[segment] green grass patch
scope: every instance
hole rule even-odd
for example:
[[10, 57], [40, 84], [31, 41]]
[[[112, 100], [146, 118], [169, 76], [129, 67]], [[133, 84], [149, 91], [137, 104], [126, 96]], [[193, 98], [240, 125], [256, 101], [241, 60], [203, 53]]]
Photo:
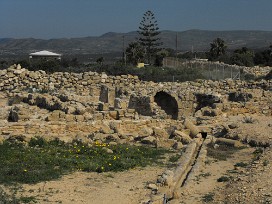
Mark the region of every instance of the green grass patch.
[[[107, 144], [102, 144], [96, 143], [91, 146], [81, 143], [66, 144], [58, 140], [48, 142], [40, 138], [35, 138], [30, 141], [28, 146], [16, 143], [7, 142], [7, 141], [0, 145], [0, 183], [10, 183], [14, 182], [25, 183], [33, 183], [55, 179], [59, 178], [60, 176], [74, 171], [97, 172], [124, 171], [136, 167], [143, 167], [154, 164], [160, 164], [163, 154], [170, 152], [164, 149], [163, 149], [140, 146], [133, 146], [122, 144], [123, 145], [110, 146]], [[111, 149], [113, 153], [107, 153], [106, 148]]]
[[207, 156], [211, 157], [218, 160], [224, 161], [228, 158], [232, 157], [233, 154], [238, 151], [246, 147], [237, 147], [222, 145], [224, 144], [219, 145], [219, 147], [215, 148], [214, 147], [211, 143], [207, 145]]

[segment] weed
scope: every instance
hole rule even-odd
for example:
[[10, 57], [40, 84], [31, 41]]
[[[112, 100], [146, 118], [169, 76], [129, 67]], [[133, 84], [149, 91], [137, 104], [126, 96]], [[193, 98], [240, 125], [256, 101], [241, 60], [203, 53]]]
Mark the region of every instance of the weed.
[[213, 193], [209, 192], [211, 193], [206, 194], [202, 197], [202, 201], [208, 203], [208, 202], [212, 202], [214, 199], [214, 193]]
[[257, 120], [254, 119], [250, 116], [244, 116], [242, 121], [245, 123], [250, 123], [251, 124], [255, 122]]

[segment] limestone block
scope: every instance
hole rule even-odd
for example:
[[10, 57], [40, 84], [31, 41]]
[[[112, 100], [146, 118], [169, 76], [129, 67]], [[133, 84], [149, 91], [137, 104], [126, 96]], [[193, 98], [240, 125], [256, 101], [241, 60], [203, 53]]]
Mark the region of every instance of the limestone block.
[[106, 124], [102, 124], [100, 127], [99, 132], [105, 134], [113, 134], [114, 132], [114, 130], [113, 130], [108, 126]]
[[216, 140], [216, 144], [223, 144], [228, 146], [239, 147], [243, 146], [243, 144], [239, 141], [234, 140], [225, 138], [217, 138]]
[[186, 119], [185, 118], [184, 125], [185, 127], [190, 130], [190, 136], [194, 138], [200, 131], [199, 130], [197, 127], [197, 126], [194, 125], [190, 120]]
[[173, 134], [173, 135], [177, 137], [174, 138], [178, 139], [179, 138], [182, 143], [187, 144], [191, 142], [192, 140], [190, 136], [181, 131], [175, 130]]
[[118, 112], [116, 111], [109, 111], [109, 114], [110, 118], [115, 119], [113, 120], [118, 120], [119, 118]]
[[141, 129], [138, 134], [139, 134], [140, 137], [147, 137], [153, 135], [153, 129], [148, 127], [145, 127], [141, 128]]
[[156, 143], [156, 138], [153, 136], [147, 136], [149, 137], [144, 137], [141, 141], [141, 143], [146, 144], [155, 145]]
[[158, 127], [154, 127], [156, 128], [153, 128], [154, 136], [161, 140], [168, 139], [169, 138], [169, 134], [166, 132], [167, 131], [163, 129]]

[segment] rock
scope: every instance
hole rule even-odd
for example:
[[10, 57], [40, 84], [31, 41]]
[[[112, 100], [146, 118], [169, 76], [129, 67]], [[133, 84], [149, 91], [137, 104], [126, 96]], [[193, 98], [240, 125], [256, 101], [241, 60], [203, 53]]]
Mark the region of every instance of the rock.
[[153, 128], [154, 136], [159, 139], [168, 139], [169, 138], [169, 134], [166, 132], [167, 131], [163, 129], [158, 127], [154, 127], [156, 128]]
[[200, 132], [198, 128], [198, 127], [195, 126], [190, 120], [186, 119], [185, 118], [184, 125], [185, 127], [190, 130], [190, 136], [193, 138]]
[[149, 136], [144, 138], [140, 141], [144, 144], [148, 144], [155, 145], [156, 143], [156, 138], [152, 136]]
[[158, 190], [158, 186], [156, 184], [152, 183], [151, 183], [147, 185], [147, 188], [153, 190]]
[[176, 130], [175, 130], [173, 134], [177, 137], [179, 137], [181, 142], [185, 144], [187, 144], [191, 142], [192, 140], [190, 136], [183, 132]]
[[183, 144], [180, 142], [176, 142], [173, 146], [173, 148], [177, 150], [181, 150], [183, 148]]
[[216, 144], [220, 144], [218, 145], [223, 144], [228, 146], [239, 147], [244, 146], [241, 142], [234, 140], [223, 138], [217, 138], [216, 140]]
[[227, 126], [231, 129], [234, 129], [239, 127], [237, 123], [232, 123]]
[[113, 130], [108, 126], [105, 124], [104, 124], [100, 127], [99, 131], [100, 133], [107, 134], [113, 134], [114, 132], [114, 130]]
[[152, 135], [153, 135], [153, 129], [151, 128], [145, 127], [141, 129], [138, 134], [139, 134], [139, 137], [146, 137]]

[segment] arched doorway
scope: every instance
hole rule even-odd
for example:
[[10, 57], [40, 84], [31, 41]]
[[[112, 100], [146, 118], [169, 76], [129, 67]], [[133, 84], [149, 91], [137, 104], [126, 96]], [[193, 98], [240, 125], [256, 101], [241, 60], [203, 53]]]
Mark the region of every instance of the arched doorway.
[[173, 116], [172, 117], [172, 119], [178, 119], [178, 105], [176, 99], [169, 94], [163, 91], [160, 91], [159, 93], [158, 91], [154, 97], [154, 101], [158, 104], [157, 105], [161, 107], [161, 109], [165, 111], [167, 115]]

